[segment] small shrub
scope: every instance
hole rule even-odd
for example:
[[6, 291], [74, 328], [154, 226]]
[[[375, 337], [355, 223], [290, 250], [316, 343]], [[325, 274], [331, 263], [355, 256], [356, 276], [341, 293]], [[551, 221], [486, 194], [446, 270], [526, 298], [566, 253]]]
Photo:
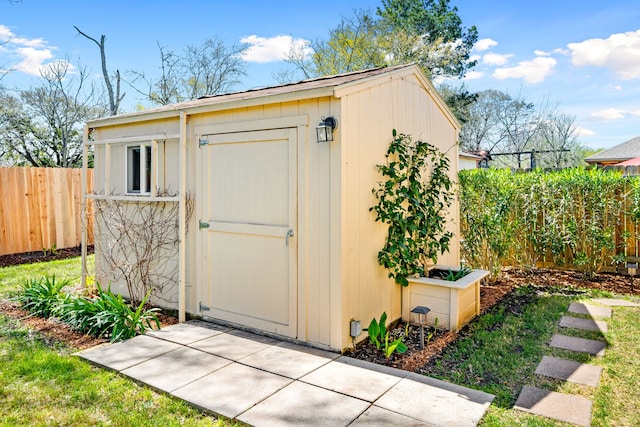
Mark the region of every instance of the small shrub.
[[46, 318], [51, 317], [56, 311], [56, 307], [65, 299], [65, 295], [62, 293], [61, 289], [69, 284], [69, 280], [56, 281], [55, 275], [48, 277], [44, 277], [40, 279], [28, 279], [22, 284], [18, 293], [13, 299], [19, 302], [25, 310], [38, 316]]
[[386, 360], [387, 365], [392, 354], [396, 351], [401, 354], [407, 352], [407, 346], [402, 341], [407, 334], [408, 324], [406, 325], [405, 334], [393, 341], [389, 342], [390, 334], [386, 327], [386, 321], [387, 317], [386, 312], [383, 312], [378, 322], [375, 318], [373, 318], [367, 330], [371, 342], [375, 345], [378, 350], [382, 349]]
[[61, 308], [62, 318], [75, 329], [96, 337], [107, 337], [112, 341], [117, 341], [127, 339], [143, 333], [154, 324], [160, 329], [160, 322], [156, 314], [160, 310], [156, 308], [146, 309], [145, 307], [151, 291], [149, 291], [140, 303], [134, 309], [125, 301], [121, 295], [116, 295], [109, 289], [105, 291], [96, 282], [97, 292], [96, 297], [77, 296], [67, 301]]

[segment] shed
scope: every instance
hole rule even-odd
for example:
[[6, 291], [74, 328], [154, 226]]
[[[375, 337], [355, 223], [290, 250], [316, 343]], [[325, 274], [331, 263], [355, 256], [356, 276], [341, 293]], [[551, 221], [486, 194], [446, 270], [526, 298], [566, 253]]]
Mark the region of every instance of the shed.
[[[94, 188], [85, 188], [85, 199], [150, 203], [157, 201], [179, 204], [179, 249], [170, 264], [176, 266], [175, 284], [162, 299], [179, 312], [181, 322], [188, 316], [216, 321], [293, 339], [314, 346], [340, 350], [351, 344], [350, 320], [355, 319], [365, 324], [386, 310], [390, 321], [402, 317], [401, 287], [388, 277], [387, 271], [378, 265], [377, 254], [384, 243], [387, 227], [374, 220], [372, 190], [382, 178], [375, 165], [382, 164], [394, 130], [433, 144], [448, 155], [452, 179], [458, 171], [458, 123], [418, 65], [404, 65], [307, 80], [295, 83], [211, 97], [90, 121], [85, 129], [85, 155], [89, 146], [94, 146]], [[332, 141], [317, 143], [316, 126], [329, 116], [337, 122]], [[112, 284], [112, 288], [126, 294], [124, 285], [99, 268], [103, 257], [96, 245], [96, 281]], [[457, 236], [440, 264], [459, 265], [459, 242]], [[459, 205], [450, 207], [449, 229], [458, 236]], [[193, 214], [189, 218], [187, 196], [194, 201]], [[101, 239], [100, 223], [96, 221], [95, 240]]]

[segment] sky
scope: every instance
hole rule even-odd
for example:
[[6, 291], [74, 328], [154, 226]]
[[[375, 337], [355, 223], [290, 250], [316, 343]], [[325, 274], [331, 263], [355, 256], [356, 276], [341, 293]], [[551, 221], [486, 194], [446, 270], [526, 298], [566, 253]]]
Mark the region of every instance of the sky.
[[[241, 90], [278, 84], [273, 74], [287, 67], [283, 59], [291, 43], [302, 44], [326, 37], [342, 18], [352, 16], [355, 10], [377, 8], [382, 0], [326, 0], [320, 3], [267, 0], [224, 1], [216, 0], [171, 1], [75, 0], [0, 0], [0, 69], [14, 69], [1, 80], [4, 86], [19, 90], [39, 85], [41, 67], [56, 61], [69, 61], [72, 71], [85, 66], [97, 82], [102, 81], [98, 47], [87, 39], [77, 35], [74, 25], [92, 37], [106, 36], [107, 65], [110, 71], [120, 70], [125, 80], [130, 80], [132, 70], [156, 76], [159, 62], [159, 46], [178, 52], [188, 45], [197, 45], [214, 35], [230, 45], [243, 43], [248, 46], [244, 58], [247, 62], [247, 74], [235, 89]], [[464, 84], [471, 91], [497, 89], [541, 106], [545, 102], [556, 107], [558, 111], [575, 116], [582, 144], [592, 148], [608, 148], [640, 135], [640, 6], [636, 0], [578, 1], [451, 0], [450, 5], [457, 7], [464, 26], [477, 26], [479, 39], [471, 55], [479, 62], [462, 81], [448, 81], [452, 85]], [[131, 111], [144, 100], [125, 83], [122, 110]]]

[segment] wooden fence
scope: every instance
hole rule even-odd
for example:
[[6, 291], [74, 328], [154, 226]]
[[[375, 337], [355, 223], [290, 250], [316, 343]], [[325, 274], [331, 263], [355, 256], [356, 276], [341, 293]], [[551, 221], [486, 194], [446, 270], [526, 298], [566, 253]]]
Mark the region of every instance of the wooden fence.
[[[38, 251], [55, 247], [59, 249], [79, 246], [82, 238], [82, 218], [81, 169], [43, 168], [0, 167], [0, 255]], [[88, 170], [88, 188], [92, 188], [93, 170]], [[92, 244], [92, 235], [90, 231], [88, 243]]]

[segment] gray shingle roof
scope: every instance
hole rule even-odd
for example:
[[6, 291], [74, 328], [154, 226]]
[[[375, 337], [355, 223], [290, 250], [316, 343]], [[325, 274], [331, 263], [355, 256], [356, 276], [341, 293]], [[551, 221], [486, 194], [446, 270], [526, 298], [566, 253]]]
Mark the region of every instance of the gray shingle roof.
[[608, 149], [595, 154], [586, 158], [585, 161], [589, 163], [594, 163], [606, 161], [623, 161], [634, 158], [640, 157], [640, 136], [634, 138]]

